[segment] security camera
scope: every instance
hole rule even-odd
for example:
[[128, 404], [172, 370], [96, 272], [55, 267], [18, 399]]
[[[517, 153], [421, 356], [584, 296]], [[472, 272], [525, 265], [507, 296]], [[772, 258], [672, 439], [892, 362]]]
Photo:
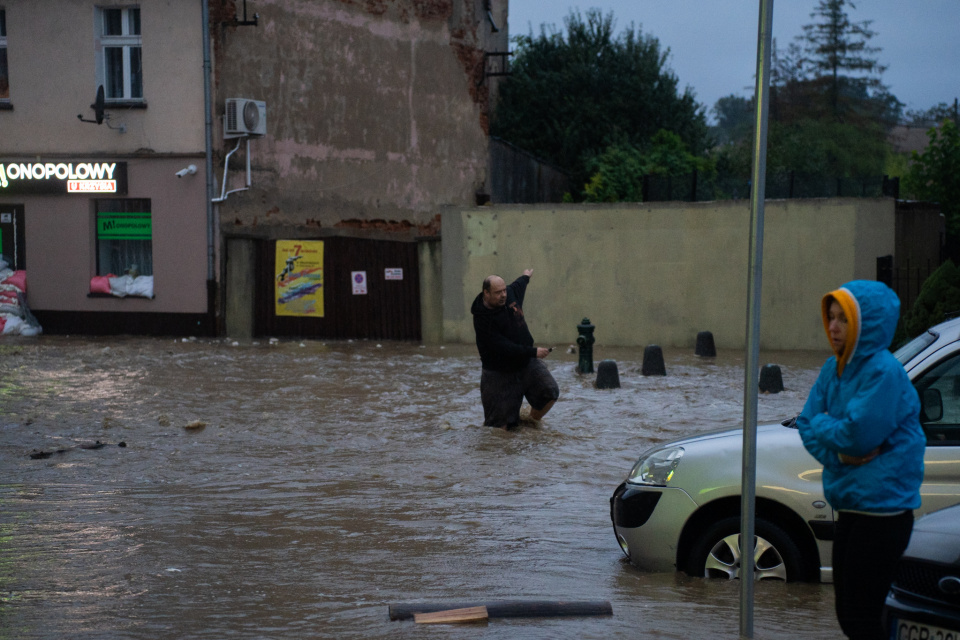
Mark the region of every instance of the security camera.
[[176, 172], [176, 177], [181, 178], [187, 175], [191, 175], [196, 174], [197, 170], [196, 165], [192, 164], [187, 167]]

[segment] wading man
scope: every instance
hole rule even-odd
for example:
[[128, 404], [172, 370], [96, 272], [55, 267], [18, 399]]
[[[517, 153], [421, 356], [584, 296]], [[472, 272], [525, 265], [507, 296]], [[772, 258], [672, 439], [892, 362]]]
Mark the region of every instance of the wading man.
[[559, 395], [558, 385], [542, 361], [552, 349], [534, 346], [534, 340], [526, 324], [522, 307], [525, 292], [533, 269], [528, 269], [509, 286], [496, 274], [484, 279], [482, 292], [475, 299], [471, 308], [476, 336], [476, 341], [482, 365], [481, 393], [485, 426], [510, 428], [518, 426], [520, 409], [525, 396], [531, 407], [530, 418], [538, 422], [552, 407]]

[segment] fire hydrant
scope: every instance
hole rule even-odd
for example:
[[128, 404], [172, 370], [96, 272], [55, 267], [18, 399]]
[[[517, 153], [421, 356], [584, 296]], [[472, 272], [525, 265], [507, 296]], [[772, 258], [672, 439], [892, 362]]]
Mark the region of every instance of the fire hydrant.
[[594, 373], [593, 360], [593, 353], [592, 348], [595, 341], [593, 334], [595, 326], [591, 324], [589, 319], [585, 317], [577, 327], [579, 335], [576, 342], [580, 346], [579, 350], [578, 373]]

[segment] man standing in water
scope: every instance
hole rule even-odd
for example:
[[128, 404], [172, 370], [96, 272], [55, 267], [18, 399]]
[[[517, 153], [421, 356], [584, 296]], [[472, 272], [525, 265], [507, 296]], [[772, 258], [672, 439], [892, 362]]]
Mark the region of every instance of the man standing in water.
[[476, 341], [482, 364], [481, 395], [484, 412], [484, 425], [507, 428], [517, 427], [522, 400], [526, 397], [531, 406], [530, 419], [540, 421], [559, 397], [559, 386], [542, 361], [552, 349], [533, 346], [534, 341], [525, 321], [522, 306], [525, 292], [533, 269], [528, 269], [509, 286], [500, 276], [490, 275], [484, 280], [482, 292], [475, 299], [471, 308], [476, 336]]

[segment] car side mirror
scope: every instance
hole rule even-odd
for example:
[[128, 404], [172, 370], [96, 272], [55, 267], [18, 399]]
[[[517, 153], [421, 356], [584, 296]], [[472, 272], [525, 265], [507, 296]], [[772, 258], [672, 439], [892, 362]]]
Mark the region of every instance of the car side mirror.
[[939, 389], [933, 388], [926, 388], [922, 394], [921, 415], [921, 422], [925, 423], [930, 422], [936, 422], [942, 419], [943, 415], [943, 410], [942, 397]]

